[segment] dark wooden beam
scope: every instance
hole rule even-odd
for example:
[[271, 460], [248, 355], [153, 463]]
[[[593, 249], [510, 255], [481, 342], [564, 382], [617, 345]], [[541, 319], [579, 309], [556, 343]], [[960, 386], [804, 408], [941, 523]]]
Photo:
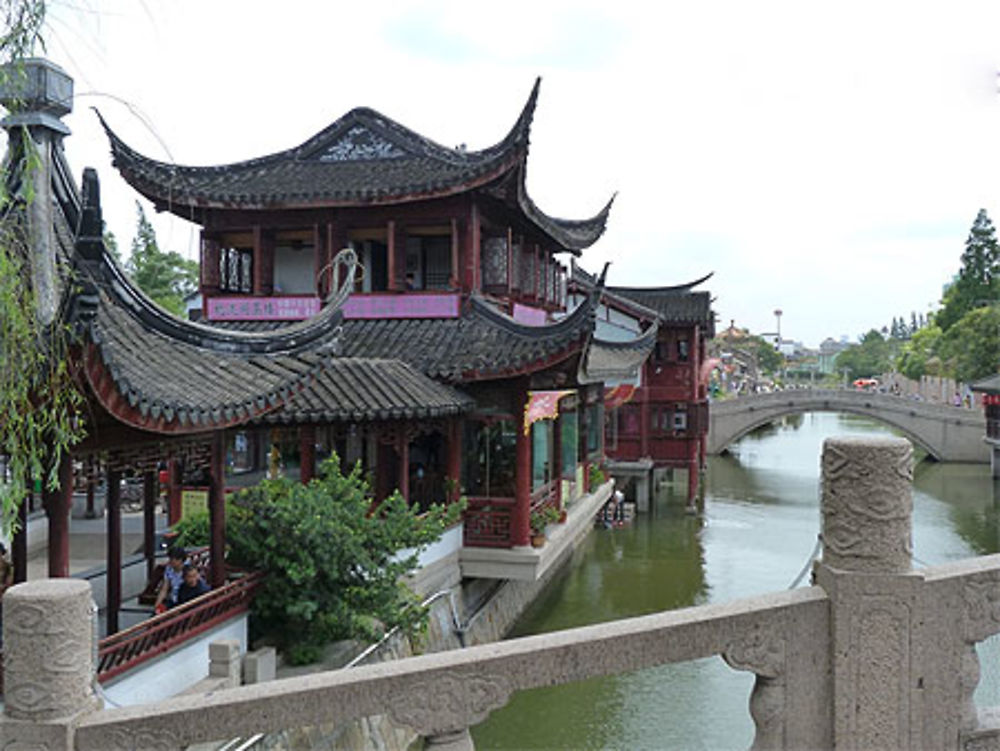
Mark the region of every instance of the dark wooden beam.
[[224, 585], [226, 580], [225, 557], [226, 523], [224, 501], [225, 492], [224, 463], [224, 431], [216, 431], [212, 434], [211, 443], [210, 480], [209, 491], [210, 535], [210, 584], [214, 589]]
[[517, 424], [515, 451], [515, 502], [511, 524], [511, 541], [514, 546], [522, 546], [530, 543], [530, 515], [532, 479], [531, 474], [531, 463], [532, 453], [530, 428], [526, 433], [523, 426], [523, 418], [528, 398], [526, 382], [521, 388], [517, 413], [520, 417]]
[[64, 452], [60, 459], [58, 474], [59, 486], [54, 490], [48, 490], [43, 477], [43, 505], [48, 518], [48, 566], [50, 578], [69, 577], [70, 552], [69, 527], [73, 485], [72, 478], [72, 463], [69, 454]]
[[315, 475], [316, 466], [315, 457], [315, 449], [316, 433], [315, 426], [311, 425], [303, 425], [299, 427], [300, 453], [300, 479], [303, 484], [309, 483]]
[[147, 581], [152, 578], [156, 563], [155, 524], [156, 503], [158, 492], [156, 472], [148, 470], [143, 473], [143, 550], [146, 561]]
[[115, 634], [119, 629], [119, 615], [122, 597], [121, 581], [122, 561], [120, 490], [121, 474], [120, 470], [110, 467], [106, 474], [107, 495], [106, 508], [107, 549], [106, 572], [106, 614], [107, 634]]
[[26, 487], [26, 493], [18, 508], [18, 530], [12, 541], [12, 560], [14, 571], [14, 582], [19, 583], [27, 581], [27, 530], [29, 499], [32, 491], [30, 477]]

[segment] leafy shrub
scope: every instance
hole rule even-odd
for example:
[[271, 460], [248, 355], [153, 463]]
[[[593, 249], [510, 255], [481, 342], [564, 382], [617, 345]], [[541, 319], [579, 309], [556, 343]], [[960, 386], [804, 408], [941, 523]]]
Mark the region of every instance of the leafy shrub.
[[[316, 660], [321, 647], [329, 641], [351, 638], [369, 640], [379, 637], [380, 630], [397, 626], [412, 631], [422, 626], [427, 614], [400, 579], [417, 567], [417, 552], [400, 558], [399, 550], [418, 551], [439, 538], [444, 529], [458, 519], [465, 504], [437, 505], [420, 514], [397, 492], [375, 507], [358, 463], [346, 475], [341, 472], [338, 458], [335, 454], [319, 466], [318, 476], [306, 485], [288, 478], [266, 479], [257, 486], [238, 492], [227, 504], [227, 540], [230, 562], [238, 566], [267, 572], [267, 578], [253, 603], [254, 629], [273, 639], [291, 663]], [[207, 514], [195, 514], [178, 525], [179, 541], [186, 546], [208, 543]]]

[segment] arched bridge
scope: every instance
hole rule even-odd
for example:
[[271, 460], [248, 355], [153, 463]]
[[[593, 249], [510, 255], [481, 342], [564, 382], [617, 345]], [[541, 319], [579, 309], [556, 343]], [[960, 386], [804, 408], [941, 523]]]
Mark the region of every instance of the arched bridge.
[[720, 454], [728, 445], [755, 429], [786, 415], [819, 411], [851, 413], [871, 418], [897, 429], [939, 461], [964, 462], [989, 462], [989, 449], [984, 442], [985, 418], [980, 410], [916, 401], [908, 398], [873, 392], [845, 390], [800, 389], [775, 392], [713, 402], [710, 409], [710, 425], [708, 437], [708, 453]]

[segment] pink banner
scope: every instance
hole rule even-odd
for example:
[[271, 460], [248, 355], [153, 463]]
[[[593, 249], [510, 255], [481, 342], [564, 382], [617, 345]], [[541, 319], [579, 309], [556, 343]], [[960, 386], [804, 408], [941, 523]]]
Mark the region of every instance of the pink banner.
[[290, 297], [213, 297], [208, 299], [206, 315], [209, 320], [302, 320], [318, 314], [320, 310], [320, 298], [310, 296]]
[[408, 293], [406, 294], [362, 294], [349, 296], [343, 307], [344, 317], [350, 319], [399, 319], [422, 318], [457, 318], [459, 314], [460, 295], [454, 294], [430, 294]]
[[512, 317], [517, 321], [526, 325], [533, 326], [544, 326], [547, 322], [547, 314], [545, 310], [540, 309], [515, 303], [513, 307]]
[[544, 419], [555, 419], [559, 415], [558, 402], [564, 396], [574, 393], [574, 390], [557, 390], [555, 391], [528, 391], [528, 400], [524, 410], [524, 434], [528, 434], [531, 426], [534, 422]]

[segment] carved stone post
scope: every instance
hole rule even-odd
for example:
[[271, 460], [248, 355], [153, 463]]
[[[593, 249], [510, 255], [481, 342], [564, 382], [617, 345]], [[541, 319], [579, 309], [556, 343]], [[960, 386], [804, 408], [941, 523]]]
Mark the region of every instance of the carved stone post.
[[917, 647], [923, 642], [920, 589], [924, 576], [911, 572], [912, 446], [903, 438], [831, 438], [825, 442], [822, 463], [822, 515], [823, 561], [816, 566], [817, 581], [830, 595], [834, 713], [833, 746], [838, 749], [921, 749], [921, 717], [926, 658]]
[[73, 749], [73, 728], [80, 716], [100, 708], [100, 703], [94, 692], [96, 641], [96, 612], [88, 582], [72, 579], [47, 579], [15, 585], [5, 593], [3, 600], [4, 672], [4, 705], [3, 720], [0, 724], [0, 749], [42, 749], [56, 751]]
[[729, 644], [722, 656], [731, 668], [755, 672], [755, 682], [750, 699], [750, 713], [755, 725], [755, 736], [750, 751], [767, 751], [783, 749], [787, 746], [783, 713], [786, 709], [785, 652], [785, 642], [782, 634], [757, 627], [742, 639]]

